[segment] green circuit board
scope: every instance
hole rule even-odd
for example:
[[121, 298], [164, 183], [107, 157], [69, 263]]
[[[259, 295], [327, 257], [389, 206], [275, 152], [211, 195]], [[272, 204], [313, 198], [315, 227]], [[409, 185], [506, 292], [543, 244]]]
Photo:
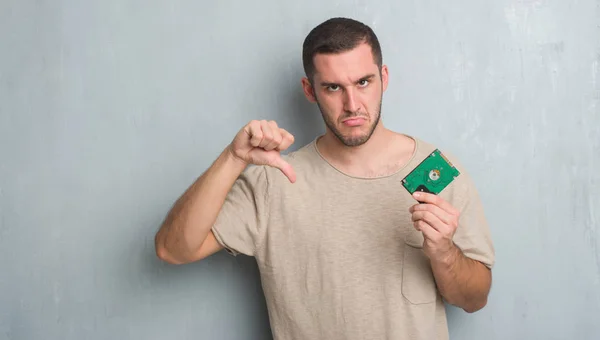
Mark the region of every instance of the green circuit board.
[[436, 149], [426, 158], [402, 180], [402, 184], [408, 191], [411, 194], [417, 191], [427, 192], [429, 193], [438, 194], [452, 182], [460, 173], [447, 158], [443, 155], [439, 149]]

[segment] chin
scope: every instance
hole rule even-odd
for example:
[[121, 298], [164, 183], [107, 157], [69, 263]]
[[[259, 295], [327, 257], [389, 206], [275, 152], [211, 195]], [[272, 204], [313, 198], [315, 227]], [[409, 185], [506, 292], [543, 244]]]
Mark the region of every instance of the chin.
[[356, 147], [362, 145], [368, 141], [370, 136], [366, 135], [361, 135], [359, 136], [350, 136], [338, 137], [342, 143], [346, 146], [351, 147]]

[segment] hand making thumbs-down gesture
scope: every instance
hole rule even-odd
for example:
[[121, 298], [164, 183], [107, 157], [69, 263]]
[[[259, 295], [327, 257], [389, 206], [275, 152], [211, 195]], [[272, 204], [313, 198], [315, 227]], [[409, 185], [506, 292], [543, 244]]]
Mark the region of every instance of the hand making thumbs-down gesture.
[[296, 175], [291, 165], [282, 158], [280, 152], [285, 150], [294, 142], [294, 138], [290, 133], [283, 129], [278, 127], [277, 123], [273, 121], [260, 120], [253, 120], [241, 129], [235, 137], [229, 147], [232, 154], [239, 160], [247, 164], [266, 165], [277, 168], [293, 183], [296, 181]]

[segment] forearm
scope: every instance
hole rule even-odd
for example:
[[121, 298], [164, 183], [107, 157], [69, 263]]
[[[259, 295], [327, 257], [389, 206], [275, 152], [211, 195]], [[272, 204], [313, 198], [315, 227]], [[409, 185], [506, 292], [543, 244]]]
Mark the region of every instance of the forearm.
[[228, 149], [225, 149], [209, 168], [192, 184], [176, 202], [171, 209], [156, 236], [156, 251], [176, 261], [185, 262], [193, 258], [200, 248], [215, 221], [229, 191], [246, 166], [242, 161], [235, 158]]
[[449, 253], [442, 258], [431, 261], [434, 276], [439, 290], [441, 294], [448, 303], [459, 307], [468, 312], [474, 312], [484, 307], [487, 302], [487, 298], [491, 284], [491, 271], [481, 263], [465, 256], [458, 247], [454, 245]]

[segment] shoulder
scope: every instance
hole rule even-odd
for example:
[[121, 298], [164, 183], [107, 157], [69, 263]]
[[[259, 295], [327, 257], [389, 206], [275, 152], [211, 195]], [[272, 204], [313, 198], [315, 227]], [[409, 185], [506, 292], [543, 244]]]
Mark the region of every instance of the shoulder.
[[416, 144], [415, 156], [416, 160], [423, 160], [436, 150], [439, 150], [449, 162], [460, 170], [464, 170], [464, 168], [458, 157], [456, 156], [455, 152], [448, 147], [444, 146], [437, 145], [427, 140], [413, 136], [409, 136], [415, 140]]
[[426, 140], [410, 136], [417, 141], [417, 147], [415, 155], [415, 166], [436, 150], [439, 150], [440, 152], [452, 166], [458, 170], [459, 174], [453, 182], [439, 194], [444, 198], [450, 201], [457, 206], [459, 206], [467, 204], [469, 200], [477, 196], [477, 190], [469, 169], [465, 166], [463, 161], [457, 154], [457, 150], [454, 150], [446, 146], [437, 145]]
[[[320, 157], [314, 145], [314, 141], [301, 146], [297, 149], [281, 155], [282, 159], [291, 165], [297, 175], [304, 175], [311, 173], [310, 169], [320, 164], [319, 161]], [[246, 179], [258, 185], [271, 186], [288, 185], [289, 181], [278, 168], [273, 167], [266, 165], [249, 165], [242, 174], [242, 179]]]
[[463, 173], [468, 175], [467, 169], [461, 160], [457, 155], [454, 150], [446, 146], [440, 146], [426, 140], [417, 137], [411, 136], [416, 142], [416, 149], [414, 157], [416, 161], [421, 161], [427, 157], [436, 150], [439, 150], [441, 154], [445, 157], [448, 162], [463, 174]]
[[282, 155], [285, 160], [292, 165], [304, 166], [302, 165], [313, 163], [320, 157], [316, 149], [315, 141], [311, 141], [311, 142], [303, 145], [296, 150], [290, 152]]

